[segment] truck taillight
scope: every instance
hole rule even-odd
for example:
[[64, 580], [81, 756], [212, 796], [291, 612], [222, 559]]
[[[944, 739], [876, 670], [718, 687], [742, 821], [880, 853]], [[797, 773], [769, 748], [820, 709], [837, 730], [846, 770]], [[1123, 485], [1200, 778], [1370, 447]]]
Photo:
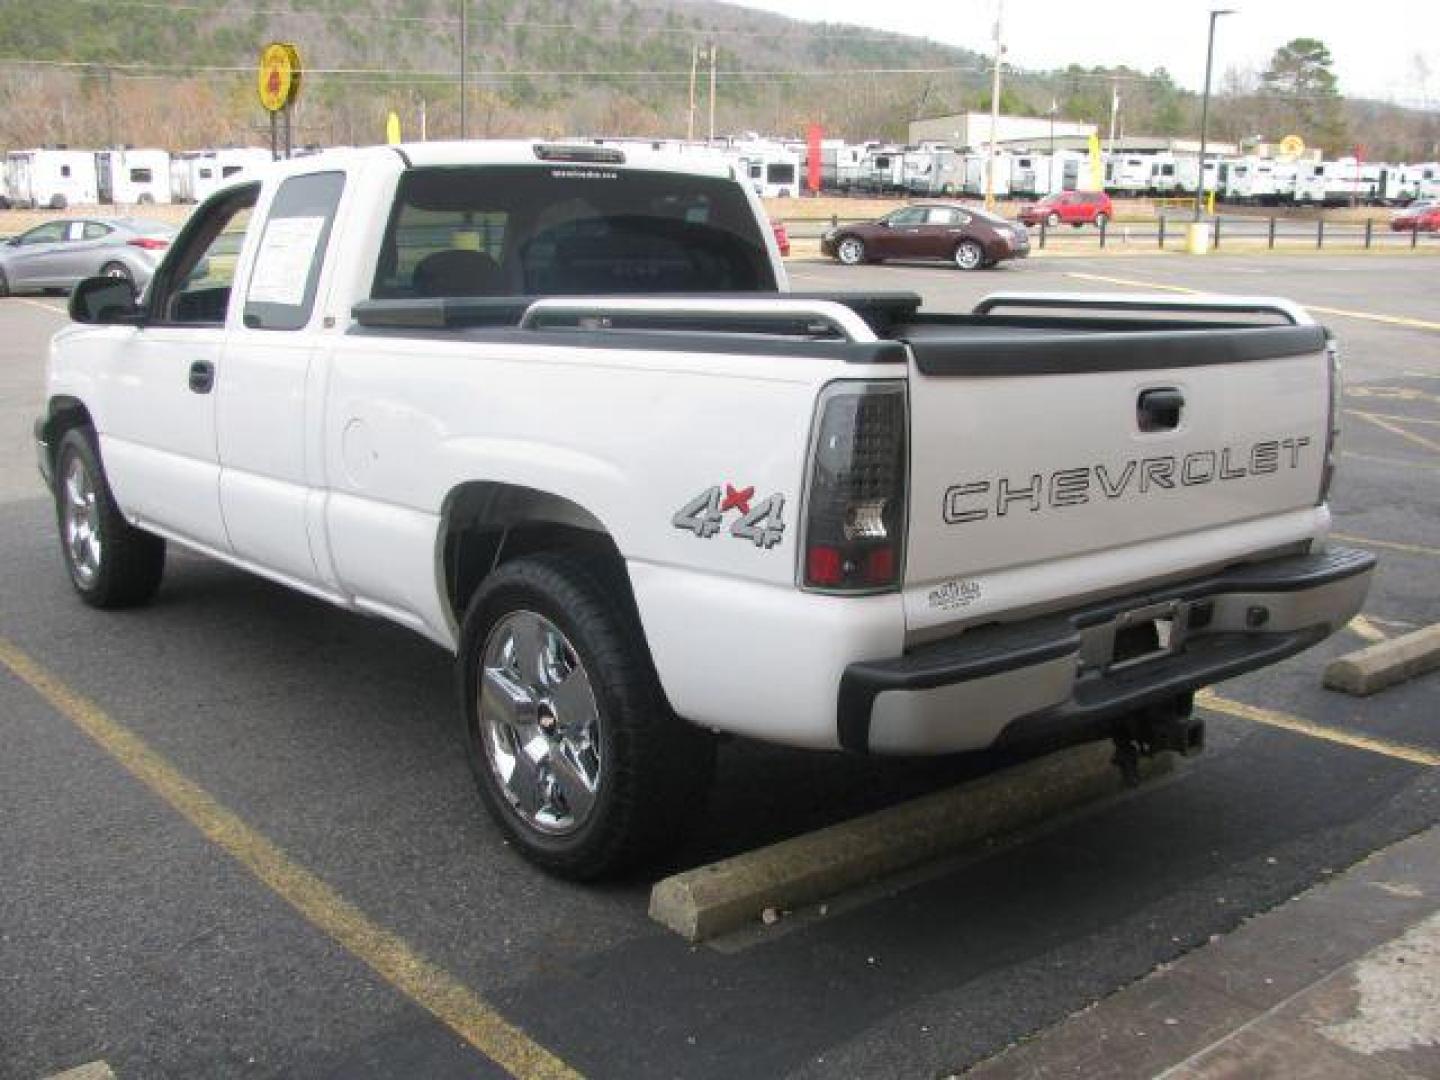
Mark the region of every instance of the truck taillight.
[[1337, 342], [1327, 329], [1325, 349], [1327, 361], [1329, 409], [1326, 448], [1323, 464], [1322, 478], [1318, 501], [1322, 504], [1327, 501], [1338, 463], [1341, 416], [1341, 401], [1343, 388], [1342, 369]]
[[808, 589], [829, 592], [858, 593], [888, 591], [899, 585], [904, 551], [908, 460], [906, 391], [904, 382], [836, 382], [826, 387], [819, 400], [810, 457], [803, 540], [802, 585]]

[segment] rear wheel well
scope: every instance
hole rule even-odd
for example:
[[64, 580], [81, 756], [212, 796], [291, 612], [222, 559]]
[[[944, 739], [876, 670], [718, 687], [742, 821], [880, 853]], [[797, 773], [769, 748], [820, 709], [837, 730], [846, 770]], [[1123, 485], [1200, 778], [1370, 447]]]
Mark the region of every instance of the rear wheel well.
[[544, 552], [563, 552], [579, 556], [632, 606], [633, 599], [623, 559], [613, 538], [598, 519], [573, 501], [532, 488], [492, 482], [474, 482], [457, 487], [446, 500], [440, 548], [446, 599], [456, 626], [462, 623], [471, 599], [485, 578], [500, 566], [519, 558]]

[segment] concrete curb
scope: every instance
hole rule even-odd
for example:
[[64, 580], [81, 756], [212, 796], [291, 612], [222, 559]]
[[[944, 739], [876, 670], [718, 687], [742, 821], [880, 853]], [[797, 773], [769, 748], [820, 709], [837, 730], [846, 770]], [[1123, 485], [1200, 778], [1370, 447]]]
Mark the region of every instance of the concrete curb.
[[1325, 687], [1357, 696], [1366, 696], [1440, 668], [1440, 623], [1389, 640], [1380, 642], [1331, 661], [1325, 669], [1323, 680]]
[[[709, 939], [759, 920], [767, 908], [790, 909], [834, 896], [846, 890], [952, 852], [985, 837], [1014, 830], [1065, 809], [1122, 790], [1123, 781], [1111, 762], [1113, 749], [1109, 743], [1092, 743], [1034, 760], [966, 784], [666, 878], [652, 887], [649, 916], [693, 943]], [[1173, 759], [1165, 755], [1142, 763], [1143, 776], [1159, 775], [1173, 768]]]

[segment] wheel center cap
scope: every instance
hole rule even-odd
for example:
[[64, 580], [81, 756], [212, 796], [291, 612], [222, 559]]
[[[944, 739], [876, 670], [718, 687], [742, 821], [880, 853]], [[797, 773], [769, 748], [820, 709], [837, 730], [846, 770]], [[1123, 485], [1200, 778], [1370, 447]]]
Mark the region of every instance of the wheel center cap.
[[538, 711], [538, 722], [541, 729], [547, 736], [555, 736], [557, 729], [557, 720], [552, 708], [547, 705], [541, 705]]

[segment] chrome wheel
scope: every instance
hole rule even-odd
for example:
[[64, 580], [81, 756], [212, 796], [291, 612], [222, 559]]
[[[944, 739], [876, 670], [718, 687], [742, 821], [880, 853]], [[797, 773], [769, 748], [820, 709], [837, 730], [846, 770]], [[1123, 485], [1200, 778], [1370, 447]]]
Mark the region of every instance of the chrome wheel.
[[83, 587], [91, 586], [99, 575], [103, 550], [100, 529], [100, 514], [95, 481], [83, 461], [77, 456], [70, 457], [63, 480], [63, 528], [66, 554], [78, 583]]
[[599, 710], [588, 674], [567, 637], [549, 620], [531, 611], [514, 611], [500, 619], [488, 634], [483, 650], [478, 691], [478, 723], [488, 765], [515, 814], [535, 830], [552, 835], [571, 834], [583, 826], [595, 807], [602, 776]]
[[837, 248], [837, 255], [840, 262], [846, 265], [857, 265], [864, 260], [864, 243], [858, 239], [851, 236], [841, 240]]
[[954, 261], [959, 269], [968, 271], [979, 268], [983, 261], [983, 251], [979, 245], [972, 241], [963, 241], [958, 246], [954, 254]]

